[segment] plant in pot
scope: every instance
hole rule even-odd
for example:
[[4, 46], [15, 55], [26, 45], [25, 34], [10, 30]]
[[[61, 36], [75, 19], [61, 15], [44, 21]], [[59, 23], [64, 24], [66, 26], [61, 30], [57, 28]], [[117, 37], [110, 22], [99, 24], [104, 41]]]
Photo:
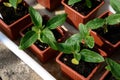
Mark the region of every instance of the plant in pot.
[[105, 68], [108, 70], [106, 71], [105, 72], [101, 77], [100, 80], [120, 80], [120, 72], [119, 74], [120, 70], [120, 64], [113, 60], [109, 58], [106, 58], [105, 60], [107, 64], [107, 66]]
[[50, 11], [53, 11], [54, 10], [61, 5], [61, 0], [38, 0], [36, 1]]
[[67, 21], [71, 24], [75, 26], [75, 28], [79, 29], [78, 28], [79, 23], [85, 23], [90, 20], [94, 18], [95, 18], [95, 16], [99, 8], [104, 4], [104, 0], [62, 0], [62, 4], [63, 4], [65, 9], [65, 13], [67, 13], [68, 14], [67, 19], [68, 17]]
[[22, 0], [0, 0], [0, 16], [1, 14], [0, 21], [0, 30], [4, 32], [9, 38], [13, 40], [16, 39], [19, 35], [19, 31], [25, 26], [31, 22], [30, 17], [28, 11], [28, 6], [26, 2]]
[[66, 18], [67, 15], [65, 14], [61, 14], [56, 16], [51, 19], [47, 20], [42, 18], [46, 18], [47, 17], [42, 17], [34, 8], [30, 7], [29, 6], [29, 11], [33, 24], [28, 25], [27, 28], [30, 27], [32, 28], [30, 29], [25, 33], [20, 42], [19, 48], [21, 49], [25, 49], [29, 47], [30, 47], [30, 48], [37, 56], [42, 62], [46, 62], [49, 59], [55, 56], [56, 54], [57, 56], [56, 52], [58, 52], [57, 49], [56, 45], [55, 44], [57, 41], [59, 41], [57, 42], [63, 41], [61, 40], [65, 38], [64, 34], [65, 36], [64, 32], [65, 33], [62, 29], [61, 27], [57, 27], [63, 24], [65, 22]]
[[62, 52], [57, 56], [56, 60], [59, 65], [60, 63], [60, 66], [63, 72], [69, 76], [73, 80], [90, 80], [92, 76], [93, 76], [100, 66], [99, 62], [100, 63], [104, 61], [103, 55], [104, 57], [106, 54], [105, 52], [100, 49], [97, 48], [94, 43], [94, 38], [91, 36], [90, 35], [89, 29], [83, 24], [80, 24], [79, 27], [80, 32], [73, 35], [69, 38], [63, 43], [58, 43], [56, 44], [58, 48], [59, 52], [60, 51]]
[[96, 44], [108, 53], [111, 53], [120, 46], [120, 30], [119, 25], [120, 27], [119, 23], [120, 25], [120, 11], [118, 7], [120, 7], [118, 4], [120, 1], [118, 0], [110, 0], [110, 2], [114, 10], [115, 8], [116, 12], [115, 14], [111, 14], [109, 11], [104, 13], [98, 18], [96, 18], [90, 21], [86, 24], [87, 26], [88, 27], [93, 30], [91, 30], [91, 35], [94, 37]]

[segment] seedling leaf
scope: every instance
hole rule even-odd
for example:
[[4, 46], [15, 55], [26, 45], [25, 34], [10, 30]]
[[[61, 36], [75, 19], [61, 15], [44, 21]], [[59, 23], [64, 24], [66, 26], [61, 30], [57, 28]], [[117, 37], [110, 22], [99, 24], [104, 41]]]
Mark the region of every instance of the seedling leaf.
[[91, 36], [87, 36], [85, 39], [85, 43], [89, 48], [93, 48], [94, 46], [94, 38]]
[[58, 15], [54, 17], [47, 22], [46, 27], [50, 29], [54, 29], [59, 26], [63, 24], [65, 22], [67, 14], [60, 14], [62, 15]]
[[43, 42], [46, 43], [52, 48], [56, 50], [57, 50], [57, 48], [55, 44], [56, 42], [56, 40], [53, 34], [49, 29], [45, 28], [41, 33], [40, 37]]
[[109, 16], [106, 18], [106, 23], [110, 25], [112, 25], [120, 23], [120, 14], [113, 14]]
[[36, 27], [40, 27], [38, 28], [42, 29], [42, 17], [39, 12], [36, 11], [33, 7], [29, 7], [29, 11], [32, 21]]
[[116, 12], [116, 13], [120, 13], [120, 7], [119, 3], [120, 5], [120, 0], [110, 0], [110, 4], [112, 7]]
[[18, 0], [9, 0], [9, 2], [13, 7], [15, 10], [17, 8], [17, 4]]
[[105, 20], [104, 19], [96, 18], [92, 20], [91, 19], [88, 23], [87, 21], [86, 27], [90, 29], [98, 29], [99, 27], [103, 27]]
[[74, 5], [76, 3], [82, 1], [80, 0], [68, 0], [68, 5]]
[[110, 58], [106, 58], [106, 62], [110, 68], [112, 75], [118, 80], [120, 80], [120, 64], [119, 64], [111, 59]]
[[25, 49], [32, 45], [37, 39], [38, 38], [38, 34], [36, 32], [32, 31], [28, 31], [22, 39], [21, 39], [19, 48], [21, 49]]
[[81, 55], [81, 59], [87, 62], [91, 62], [96, 63], [103, 62], [104, 60], [104, 59], [100, 54], [90, 50], [86, 49], [82, 49], [80, 53]]

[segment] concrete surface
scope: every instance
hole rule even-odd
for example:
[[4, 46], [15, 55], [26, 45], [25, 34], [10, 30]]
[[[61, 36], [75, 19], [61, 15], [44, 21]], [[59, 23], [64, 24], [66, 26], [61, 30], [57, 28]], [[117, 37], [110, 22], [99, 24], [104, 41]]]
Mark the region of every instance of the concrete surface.
[[0, 80], [43, 80], [39, 77], [41, 76], [39, 76], [29, 67], [22, 61], [9, 50], [9, 49], [4, 46], [4, 44], [0, 42]]

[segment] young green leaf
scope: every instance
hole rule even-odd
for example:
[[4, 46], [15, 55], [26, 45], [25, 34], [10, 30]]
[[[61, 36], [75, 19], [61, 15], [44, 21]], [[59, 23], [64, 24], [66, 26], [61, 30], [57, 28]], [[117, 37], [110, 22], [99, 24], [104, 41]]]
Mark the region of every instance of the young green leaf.
[[21, 49], [25, 49], [32, 45], [37, 39], [38, 38], [38, 34], [36, 32], [32, 31], [28, 31], [22, 39], [21, 39], [19, 48]]
[[57, 50], [57, 48], [55, 44], [56, 42], [56, 40], [53, 34], [49, 29], [45, 28], [41, 33], [40, 35], [40, 39], [45, 43], [46, 43], [52, 48], [56, 50]]
[[54, 29], [59, 26], [63, 24], [65, 22], [67, 15], [68, 14], [62, 14], [58, 15], [54, 17], [47, 22], [46, 27], [50, 29]]
[[110, 58], [106, 58], [106, 62], [110, 68], [112, 75], [118, 80], [120, 80], [120, 64], [119, 64], [111, 59]]
[[68, 5], [74, 5], [76, 3], [82, 1], [80, 0], [68, 0]]
[[80, 35], [79, 34], [75, 34], [73, 35], [65, 41], [66, 44], [70, 44], [68, 45], [72, 47], [70, 48], [74, 48], [73, 49], [74, 54], [76, 51], [76, 53], [80, 51], [80, 46], [79, 42], [81, 41]]
[[17, 4], [18, 0], [9, 0], [9, 2], [12, 6], [15, 10], [17, 8]]
[[73, 54], [71, 52], [73, 51], [72, 46], [68, 45], [70, 44], [64, 43], [57, 43], [57, 46], [58, 50], [64, 53], [69, 54]]
[[109, 65], [105, 66], [105, 70], [106, 69], [109, 71], [111, 71], [111, 69]]
[[103, 62], [104, 60], [104, 58], [99, 54], [93, 51], [86, 49], [82, 49], [80, 53], [81, 55], [81, 59], [87, 62], [91, 62], [96, 63]]
[[120, 23], [120, 14], [113, 14], [109, 16], [106, 18], [106, 23], [110, 25], [112, 25]]
[[81, 39], [85, 39], [89, 34], [89, 30], [85, 25], [81, 23], [80, 25], [79, 23], [79, 28], [80, 36], [83, 38]]
[[93, 48], [94, 46], [94, 38], [91, 36], [87, 36], [85, 39], [85, 43], [89, 48]]
[[34, 32], [39, 33], [40, 29], [38, 27], [34, 26], [32, 26], [32, 31], [36, 31]]
[[90, 29], [98, 29], [99, 27], [103, 27], [104, 23], [105, 25], [105, 20], [104, 19], [96, 18], [92, 20], [90, 20], [90, 21], [86, 23], [86, 27]]
[[90, 8], [92, 7], [92, 4], [90, 0], [85, 0], [86, 2], [87, 7]]
[[40, 27], [38, 28], [42, 29], [42, 17], [39, 12], [36, 11], [33, 7], [29, 7], [29, 11], [32, 21], [36, 27]]
[[81, 60], [81, 54], [76, 52], [73, 54], [73, 55], [76, 60], [79, 61]]
[[110, 0], [110, 4], [112, 7], [116, 12], [116, 13], [120, 13], [120, 7], [119, 3], [120, 5], [120, 0]]
[[69, 43], [69, 41], [73, 42], [71, 41], [81, 42], [82, 40], [82, 38], [79, 33], [75, 33], [77, 34], [74, 34], [69, 38], [65, 41]]
[[79, 52], [80, 48], [80, 45], [78, 40], [77, 42], [74, 38], [73, 40], [71, 37], [69, 38], [63, 43], [58, 43], [58, 50], [62, 52], [71, 54], [72, 53]]

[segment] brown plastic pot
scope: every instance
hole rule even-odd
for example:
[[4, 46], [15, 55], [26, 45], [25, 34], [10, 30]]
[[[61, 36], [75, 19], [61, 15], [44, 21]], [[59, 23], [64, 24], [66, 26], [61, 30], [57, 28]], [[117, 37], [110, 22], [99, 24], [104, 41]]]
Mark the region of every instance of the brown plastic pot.
[[[26, 15], [12, 23], [13, 24], [7, 25], [0, 17], [0, 30], [4, 33], [11, 39], [13, 40], [18, 38], [19, 34], [19, 32], [20, 30], [31, 22], [31, 19], [29, 14], [26, 14]], [[28, 6], [26, 2], [22, 2], [27, 6]]]
[[37, 0], [38, 3], [42, 5], [47, 9], [51, 11], [55, 10], [55, 9], [61, 5], [61, 0]]
[[62, 0], [62, 5], [64, 6], [65, 12], [65, 13], [69, 14], [67, 16], [68, 20], [67, 18], [68, 23], [69, 23], [75, 26], [75, 28], [79, 29], [78, 28], [79, 23], [85, 23], [91, 19], [95, 18], [95, 16], [98, 10], [104, 3], [104, 1], [100, 2], [102, 3], [100, 4], [87, 15], [85, 16], [81, 14], [69, 6], [64, 2], [67, 0]]
[[[120, 47], [120, 41], [115, 44], [113, 44], [101, 36], [96, 32], [92, 30], [91, 30], [90, 34], [94, 37], [95, 43], [102, 49], [108, 53], [108, 56], [110, 54], [119, 47]], [[98, 17], [101, 18], [106, 16], [110, 16], [108, 15], [113, 14], [109, 11], [107, 11], [105, 12]]]
[[[42, 63], [44, 63], [50, 59], [51, 59], [58, 55], [57, 53], [60, 53], [58, 51], [54, 50], [53, 49], [49, 47], [44, 50], [41, 50], [34, 44], [29, 47], [29, 48], [37, 57]], [[60, 27], [57, 27], [56, 30], [57, 30], [59, 34], [61, 34], [62, 37], [56, 41], [61, 42], [64, 40], [65, 40], [67, 33], [68, 32], [64, 31], [65, 30]], [[20, 35], [23, 36], [24, 36], [24, 35], [23, 31], [27, 28], [33, 26], [33, 24], [31, 23], [25, 27], [20, 31]], [[49, 19], [49, 17], [45, 15], [44, 17], [45, 19]]]
[[[78, 73], [74, 70], [65, 64], [60, 60], [60, 57], [64, 54], [62, 52], [57, 56], [56, 61], [58, 64], [59, 64], [62, 71], [64, 73], [69, 77], [72, 79], [70, 80], [90, 80], [99, 68], [101, 64], [101, 63], [98, 64], [87, 77], [85, 77], [82, 75]], [[98, 49], [99, 53], [103, 56], [106, 56], [106, 53], [100, 49]]]

